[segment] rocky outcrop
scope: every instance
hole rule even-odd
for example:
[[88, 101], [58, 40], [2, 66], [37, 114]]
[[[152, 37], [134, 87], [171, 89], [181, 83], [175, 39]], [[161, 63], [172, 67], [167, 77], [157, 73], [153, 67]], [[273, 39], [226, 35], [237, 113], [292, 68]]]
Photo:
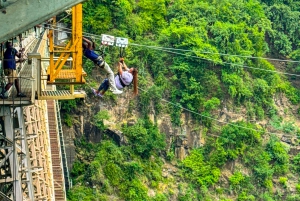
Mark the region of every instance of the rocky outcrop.
[[126, 138], [121, 131], [117, 130], [106, 129], [105, 134], [107, 134], [110, 138], [114, 140], [117, 145], [122, 146], [120, 145], [125, 145], [127, 144], [127, 140]]

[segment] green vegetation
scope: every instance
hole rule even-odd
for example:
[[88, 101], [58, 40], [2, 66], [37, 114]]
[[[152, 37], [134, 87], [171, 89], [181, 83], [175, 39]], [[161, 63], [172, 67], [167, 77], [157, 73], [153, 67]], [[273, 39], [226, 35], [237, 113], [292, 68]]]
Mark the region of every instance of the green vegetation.
[[[130, 42], [145, 46], [131, 45], [126, 49], [126, 59], [128, 66], [139, 67], [139, 95], [136, 101], [131, 100], [127, 110], [130, 115], [136, 108], [142, 117], [134, 125], [121, 127], [128, 144], [119, 147], [107, 138], [96, 145], [81, 139], [76, 140], [77, 157], [72, 170], [74, 186], [68, 193], [69, 200], [114, 200], [163, 201], [170, 200], [191, 201], [202, 200], [245, 201], [253, 200], [272, 201], [300, 199], [299, 177], [300, 154], [289, 155], [289, 146], [281, 141], [282, 133], [291, 138], [299, 136], [299, 129], [293, 118], [283, 119], [294, 109], [286, 107], [283, 112], [278, 110], [278, 98], [287, 97], [293, 107], [297, 107], [299, 116], [300, 91], [297, 87], [297, 77], [281, 73], [300, 73], [300, 63], [288, 63], [268, 60], [256, 57], [268, 57], [299, 60], [300, 45], [300, 3], [295, 0], [221, 0], [217, 1], [191, 0], [160, 0], [156, 1], [144, 0], [137, 1], [125, 0], [108, 1], [100, 0], [89, 0], [84, 3], [84, 31], [99, 35], [104, 33], [129, 38]], [[177, 161], [175, 150], [176, 142], [171, 138], [169, 150], [166, 150], [166, 138], [159, 130], [155, 122], [150, 122], [148, 115], [154, 111], [155, 119], [162, 114], [168, 114], [174, 126], [179, 127], [183, 124], [182, 114], [184, 110], [188, 110], [192, 119], [202, 131], [204, 144], [189, 151], [183, 161]], [[216, 121], [225, 107], [245, 116], [243, 120], [224, 125]], [[109, 118], [107, 111], [100, 111], [91, 118], [93, 125], [103, 132], [107, 129], [103, 121]], [[118, 60], [119, 48], [109, 48], [105, 60], [112, 65]], [[69, 114], [75, 108], [76, 102], [63, 102], [62, 109]], [[84, 60], [86, 73], [91, 74], [92, 66], [90, 61]], [[163, 166], [167, 164], [177, 169], [173, 172]], [[87, 78], [91, 85], [97, 85], [91, 76]], [[69, 126], [73, 123], [67, 115], [66, 122]], [[166, 48], [152, 48], [156, 46]]]
[[[163, 136], [154, 125], [149, 122], [148, 123], [140, 122], [139, 124], [132, 127], [126, 127], [123, 132], [128, 136], [129, 140], [128, 146], [119, 147], [110, 141], [103, 141], [99, 144], [88, 143], [83, 139], [76, 141], [77, 153], [81, 154], [81, 160], [74, 163], [74, 166], [72, 170], [72, 175], [74, 178], [74, 185], [78, 187], [69, 192], [68, 197], [72, 200], [78, 199], [78, 194], [81, 190], [85, 193], [81, 194], [83, 200], [94, 200], [90, 197], [92, 193], [91, 187], [95, 186], [96, 190], [96, 195], [108, 199], [109, 195], [115, 193], [121, 198], [128, 200], [146, 200], [150, 199], [147, 194], [146, 183], [151, 183], [152, 188], [158, 188], [157, 184], [163, 180], [161, 174], [162, 170], [161, 166], [162, 162], [157, 156], [164, 148], [165, 144], [164, 143]], [[161, 195], [152, 200], [159, 200], [165, 196]], [[148, 146], [150, 142], [153, 146]], [[86, 192], [82, 190], [90, 189]], [[144, 139], [148, 134], [148, 138]], [[82, 189], [78, 188], [82, 185]], [[133, 135], [132, 131], [135, 131]]]
[[95, 126], [101, 130], [102, 131], [103, 131], [107, 128], [106, 127], [104, 124], [103, 120], [108, 120], [110, 117], [107, 110], [102, 110], [104, 111], [99, 111], [94, 117], [93, 119], [94, 121]]

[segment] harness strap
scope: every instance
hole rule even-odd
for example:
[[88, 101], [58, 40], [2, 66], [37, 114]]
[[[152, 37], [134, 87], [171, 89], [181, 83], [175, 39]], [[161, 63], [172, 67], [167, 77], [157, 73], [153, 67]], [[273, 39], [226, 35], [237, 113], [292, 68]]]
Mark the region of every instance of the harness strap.
[[127, 85], [125, 85], [121, 78], [121, 76], [118, 71], [118, 75], [120, 83], [123, 87], [129, 86]]

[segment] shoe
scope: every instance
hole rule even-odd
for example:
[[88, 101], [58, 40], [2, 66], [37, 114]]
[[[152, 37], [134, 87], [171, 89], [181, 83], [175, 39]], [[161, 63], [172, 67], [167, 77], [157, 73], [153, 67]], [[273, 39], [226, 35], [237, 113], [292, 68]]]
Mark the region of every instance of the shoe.
[[0, 94], [0, 98], [3, 99], [7, 99], [8, 97], [1, 93]]
[[97, 96], [101, 97], [102, 99], [104, 95], [101, 94], [101, 93], [98, 93]]
[[17, 97], [26, 97], [26, 95], [20, 92], [20, 93], [17, 94]]
[[121, 94], [123, 91], [116, 89], [117, 90], [112, 90], [112, 93], [115, 94]]
[[99, 95], [98, 94], [95, 89], [92, 88], [92, 91], [95, 96]]

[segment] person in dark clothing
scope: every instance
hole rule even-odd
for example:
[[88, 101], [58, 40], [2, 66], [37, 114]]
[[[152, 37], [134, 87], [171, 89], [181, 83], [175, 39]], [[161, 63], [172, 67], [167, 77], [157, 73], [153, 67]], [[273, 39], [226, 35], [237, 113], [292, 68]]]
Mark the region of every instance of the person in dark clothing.
[[84, 56], [85, 56], [89, 59], [94, 62], [95, 65], [99, 67], [103, 67], [105, 62], [103, 60], [101, 56], [97, 55], [94, 51], [95, 47], [95, 43], [84, 37], [83, 38], [83, 52]]
[[[17, 97], [26, 97], [26, 95], [21, 92], [20, 89], [19, 79], [17, 78], [16, 67], [16, 63], [18, 62], [22, 62], [22, 58], [21, 57], [24, 50], [24, 48], [19, 52], [13, 47], [11, 42], [7, 42], [6, 45], [6, 50], [4, 53], [4, 59], [3, 63], [4, 73], [7, 77], [8, 75], [8, 82], [5, 87], [4, 92], [3, 90], [0, 94], [0, 98], [4, 99], [8, 97], [4, 95], [10, 88], [14, 83], [17, 91]], [[15, 57], [21, 58], [20, 59], [16, 61]]]

